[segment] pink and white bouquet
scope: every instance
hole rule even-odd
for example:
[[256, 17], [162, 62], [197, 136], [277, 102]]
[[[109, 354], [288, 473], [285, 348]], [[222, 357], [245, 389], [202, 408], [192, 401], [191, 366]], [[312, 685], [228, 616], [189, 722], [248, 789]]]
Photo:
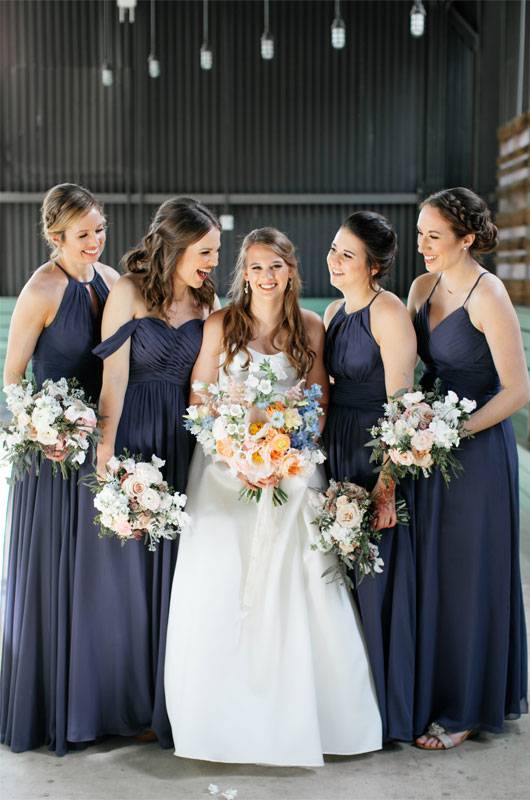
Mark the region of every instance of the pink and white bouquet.
[[160, 539], [174, 539], [190, 521], [190, 516], [183, 511], [187, 498], [169, 487], [160, 470], [166, 462], [153, 455], [150, 462], [141, 461], [139, 457], [131, 457], [126, 453], [118, 458], [114, 456], [107, 462], [105, 479], [98, 478], [89, 484], [95, 494], [94, 505], [99, 512], [94, 521], [100, 526], [100, 536], [116, 536], [123, 544], [130, 539], [139, 540], [143, 538], [149, 550], [154, 551]]
[[422, 474], [427, 478], [434, 468], [438, 468], [447, 486], [452, 476], [462, 471], [462, 467], [455, 454], [463, 435], [463, 427], [477, 403], [466, 398], [460, 399], [454, 391], [449, 391], [444, 395], [440, 390], [440, 384], [437, 380], [432, 391], [417, 390], [409, 392], [400, 392], [384, 405], [385, 414], [371, 430], [373, 439], [367, 445], [373, 448], [370, 461], [385, 465], [383, 469], [397, 481], [409, 474], [415, 478]]
[[[318, 513], [312, 523], [318, 527], [319, 534], [316, 542], [311, 545], [311, 549], [326, 553], [334, 553], [339, 561], [337, 566], [333, 565], [324, 572], [322, 578], [331, 574], [331, 580], [339, 579], [353, 586], [347, 571], [353, 571], [356, 577], [357, 586], [367, 574], [373, 576], [383, 571], [384, 562], [380, 556], [377, 543], [381, 539], [382, 531], [373, 529], [374, 508], [372, 498], [366, 489], [350, 482], [338, 482], [331, 480], [328, 487], [325, 491], [310, 490], [309, 500], [311, 507]], [[398, 521], [405, 524], [409, 519], [404, 501], [400, 500], [396, 505]]]
[[[0, 446], [2, 451], [2, 459], [12, 465], [12, 479], [17, 480], [31, 467], [33, 454], [37, 454], [51, 460], [54, 474], [59, 467], [64, 478], [85, 462], [89, 448], [96, 443], [99, 436], [97, 425], [98, 419], [95, 406], [88, 402], [83, 391], [76, 380], [62, 378], [57, 381], [45, 380], [40, 390], [36, 391], [33, 380], [24, 380], [17, 384], [11, 384], [4, 387], [7, 406], [13, 418], [3, 425], [0, 435]], [[38, 458], [35, 465], [38, 471], [39, 463]]]
[[306, 390], [303, 380], [288, 390], [280, 389], [279, 382], [286, 378], [285, 373], [266, 359], [258, 364], [250, 364], [248, 377], [243, 381], [230, 380], [226, 389], [217, 384], [195, 383], [193, 388], [200, 394], [203, 404], [189, 406], [184, 417], [186, 426], [197, 439], [206, 454], [228, 465], [233, 475], [242, 480], [241, 499], [259, 501], [264, 486], [273, 486], [272, 498], [274, 505], [282, 505], [289, 497], [279, 482], [294, 476], [311, 474], [317, 464], [326, 460], [319, 443], [319, 418], [323, 413], [318, 401], [321, 396], [321, 388], [315, 384]]

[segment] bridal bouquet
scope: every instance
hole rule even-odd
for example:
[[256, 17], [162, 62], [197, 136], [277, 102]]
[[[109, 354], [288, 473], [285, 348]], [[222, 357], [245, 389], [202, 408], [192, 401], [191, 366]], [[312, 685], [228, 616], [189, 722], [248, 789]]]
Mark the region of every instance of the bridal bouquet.
[[114, 456], [106, 464], [106, 475], [103, 480], [98, 478], [88, 485], [95, 494], [94, 505], [100, 513], [95, 518], [95, 523], [100, 526], [100, 536], [117, 536], [123, 545], [129, 539], [139, 540], [143, 538], [149, 550], [154, 551], [160, 539], [175, 539], [180, 531], [190, 522], [190, 516], [183, 511], [187, 497], [171, 489], [163, 478], [160, 468], [166, 462], [153, 455], [149, 463], [130, 456], [126, 453], [118, 458]]
[[309, 475], [317, 464], [326, 460], [319, 446], [319, 418], [323, 413], [318, 401], [321, 396], [321, 388], [316, 384], [306, 389], [303, 380], [290, 389], [279, 389], [278, 383], [287, 376], [267, 359], [258, 364], [250, 364], [248, 377], [243, 381], [230, 380], [227, 388], [221, 388], [219, 384], [195, 383], [193, 388], [200, 394], [203, 404], [189, 406], [184, 417], [186, 426], [197, 439], [206, 454], [228, 465], [233, 475], [239, 477], [243, 483], [239, 498], [249, 501], [259, 501], [264, 486], [273, 486], [272, 498], [274, 505], [282, 505], [289, 497], [279, 484], [283, 479], [298, 475]]
[[[41, 389], [37, 392], [33, 380], [24, 380], [20, 383], [5, 386], [6, 404], [13, 417], [0, 431], [0, 446], [2, 451], [2, 459], [12, 465], [12, 476], [14, 480], [19, 478], [31, 467], [33, 453], [52, 460], [53, 474], [59, 467], [64, 478], [84, 463], [90, 446], [96, 443], [98, 437], [96, 408], [86, 400], [84, 392], [75, 379], [62, 378], [57, 381], [45, 380]], [[38, 459], [35, 466], [38, 471]]]
[[476, 406], [476, 401], [465, 398], [460, 399], [453, 390], [444, 395], [440, 390], [440, 384], [437, 380], [432, 391], [426, 392], [420, 390], [399, 393], [384, 405], [385, 414], [371, 430], [373, 439], [366, 445], [374, 448], [370, 460], [380, 464], [385, 463], [385, 470], [397, 481], [409, 473], [415, 478], [422, 473], [427, 478], [434, 468], [438, 467], [447, 486], [452, 476], [462, 471], [462, 467], [453, 451], [459, 446], [463, 433], [463, 425]]
[[[384, 561], [380, 558], [377, 543], [381, 538], [383, 532], [373, 529], [373, 500], [367, 490], [351, 482], [338, 482], [331, 480], [325, 493], [311, 488], [309, 498], [310, 505], [318, 513], [312, 523], [318, 527], [319, 534], [316, 542], [311, 545], [311, 549], [326, 553], [334, 553], [338, 558], [340, 564], [331, 566], [324, 572], [322, 578], [331, 574], [331, 580], [339, 579], [353, 586], [346, 570], [353, 570], [357, 577], [357, 586], [367, 574], [373, 576], [383, 571]], [[398, 522], [405, 523], [409, 521], [405, 504], [403, 500], [397, 502], [396, 507]]]

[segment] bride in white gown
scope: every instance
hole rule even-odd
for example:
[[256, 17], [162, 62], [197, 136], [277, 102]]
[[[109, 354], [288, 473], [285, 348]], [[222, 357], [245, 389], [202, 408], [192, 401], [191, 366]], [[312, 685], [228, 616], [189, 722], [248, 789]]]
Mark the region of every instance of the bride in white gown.
[[[166, 700], [177, 756], [221, 762], [252, 763], [314, 767], [323, 765], [323, 754], [355, 754], [376, 750], [382, 747], [381, 721], [358, 617], [346, 587], [320, 577], [334, 560], [309, 548], [315, 536], [307, 485], [322, 486], [325, 482], [321, 467], [309, 479], [294, 477], [281, 484], [290, 497], [284, 506], [273, 508], [269, 488], [264, 489], [260, 504], [239, 501], [240, 482], [223, 465], [205, 457], [198, 445], [193, 456], [187, 492], [192, 524], [181, 536], [172, 592], [167, 637], [165, 671]], [[300, 282], [293, 244], [280, 232], [267, 227], [250, 233], [243, 242], [231, 291], [232, 306], [213, 314], [205, 323], [203, 345], [191, 378], [207, 382], [227, 381], [229, 376], [245, 378], [247, 362], [268, 358], [283, 369], [288, 387], [305, 375], [309, 384], [320, 383], [327, 398], [327, 380], [322, 359], [324, 328], [318, 316], [297, 306]]]

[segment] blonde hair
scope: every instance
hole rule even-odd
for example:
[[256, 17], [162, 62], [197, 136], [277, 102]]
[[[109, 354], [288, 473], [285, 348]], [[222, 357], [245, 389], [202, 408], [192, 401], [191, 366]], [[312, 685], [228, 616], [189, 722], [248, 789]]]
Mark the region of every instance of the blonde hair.
[[[165, 201], [157, 211], [147, 233], [136, 247], [126, 253], [122, 260], [124, 270], [135, 275], [138, 287], [149, 311], [155, 310], [167, 321], [169, 309], [173, 300], [174, 285], [173, 278], [176, 267], [188, 247], [198, 241], [214, 228], [220, 229], [220, 225], [214, 214], [205, 206], [192, 198], [176, 197]], [[190, 291], [197, 306], [212, 310], [215, 298], [215, 288], [211, 279], [207, 278], [199, 289], [190, 287]]]
[[52, 250], [51, 255], [52, 260], [58, 257], [59, 252], [51, 237], [58, 234], [63, 240], [65, 231], [76, 218], [85, 214], [94, 208], [103, 214], [103, 206], [86, 188], [70, 183], [64, 183], [55, 186], [48, 190], [43, 201], [41, 209], [41, 224], [43, 237]]
[[226, 355], [223, 367], [226, 372], [238, 352], [243, 352], [247, 358], [246, 367], [250, 361], [249, 342], [255, 337], [255, 321], [251, 311], [251, 292], [245, 293], [245, 280], [244, 275], [248, 251], [251, 246], [258, 244], [268, 247], [284, 260], [291, 269], [291, 276], [283, 298], [282, 318], [271, 335], [271, 341], [275, 348], [279, 334], [284, 334], [281, 348], [296, 371], [299, 378], [305, 377], [310, 370], [316, 355], [310, 347], [304, 326], [299, 301], [301, 284], [295, 247], [286, 235], [274, 228], [269, 227], [252, 230], [243, 240], [237, 260], [229, 293], [231, 302], [223, 318], [223, 348]]

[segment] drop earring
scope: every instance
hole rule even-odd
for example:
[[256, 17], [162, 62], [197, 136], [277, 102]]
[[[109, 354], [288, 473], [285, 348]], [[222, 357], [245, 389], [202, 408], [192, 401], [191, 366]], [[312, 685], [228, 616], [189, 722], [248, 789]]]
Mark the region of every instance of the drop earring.
[[249, 282], [247, 281], [245, 281], [244, 292], [245, 295], [248, 295], [249, 289]]

